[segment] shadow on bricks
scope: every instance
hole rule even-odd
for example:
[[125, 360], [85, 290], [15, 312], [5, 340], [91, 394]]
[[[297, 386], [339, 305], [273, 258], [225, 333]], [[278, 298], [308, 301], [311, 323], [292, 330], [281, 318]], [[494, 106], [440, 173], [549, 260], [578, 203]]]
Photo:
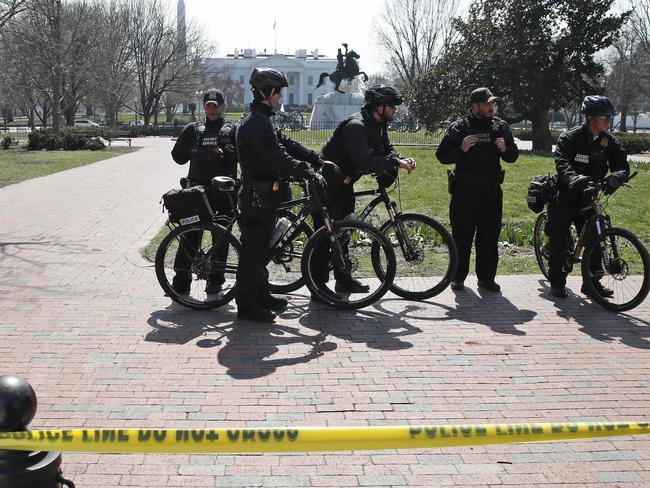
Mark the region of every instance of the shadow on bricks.
[[448, 319], [471, 323], [482, 324], [487, 326], [493, 331], [500, 334], [521, 335], [526, 335], [525, 331], [517, 329], [516, 325], [522, 325], [533, 320], [537, 314], [533, 311], [516, 307], [513, 303], [500, 293], [488, 292], [477, 294], [466, 286], [465, 289], [455, 293], [456, 308], [452, 308], [444, 305], [439, 305], [447, 310], [446, 314]]
[[153, 328], [145, 337], [145, 341], [172, 344], [185, 344], [209, 332], [219, 332], [225, 335], [232, 327], [233, 315], [227, 312], [229, 306], [216, 310], [199, 311], [186, 308], [173, 302], [165, 309], [152, 312], [147, 322]]
[[421, 329], [410, 324], [394, 312], [384, 313], [380, 311], [366, 309], [351, 311], [337, 311], [325, 305], [316, 305], [312, 304], [304, 307], [295, 307], [292, 311], [302, 326], [355, 343], [365, 343], [369, 348], [384, 350], [399, 350], [411, 348], [414, 344], [402, 340], [401, 337], [420, 333]]
[[[327, 341], [327, 334], [323, 332], [313, 335], [303, 333], [297, 328], [285, 325], [276, 324], [269, 328], [268, 324], [239, 326], [235, 325], [226, 335], [226, 343], [219, 351], [217, 356], [220, 364], [227, 368], [227, 374], [235, 379], [250, 379], [263, 377], [272, 374], [279, 368], [308, 362], [323, 355], [327, 352], [333, 351], [338, 347], [333, 342]], [[306, 353], [285, 352], [301, 348], [286, 347], [302, 343], [310, 348]], [[280, 354], [280, 346], [283, 352]]]
[[641, 349], [650, 349], [650, 323], [628, 314], [618, 314], [604, 309], [597, 304], [592, 302], [582, 295], [577, 295], [571, 292], [567, 298], [554, 298], [548, 293], [549, 289], [544, 282], [540, 280], [540, 296], [551, 301], [557, 310], [557, 315], [580, 326], [579, 331], [584, 333], [599, 341], [606, 342], [613, 342], [617, 341], [628, 346]]

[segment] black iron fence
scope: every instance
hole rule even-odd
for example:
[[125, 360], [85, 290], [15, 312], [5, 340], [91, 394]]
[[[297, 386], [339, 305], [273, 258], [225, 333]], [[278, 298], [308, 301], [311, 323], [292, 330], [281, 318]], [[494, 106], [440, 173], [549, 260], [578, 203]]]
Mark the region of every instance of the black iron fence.
[[[285, 126], [275, 123], [290, 138], [302, 144], [323, 145], [330, 137], [338, 124], [337, 122], [308, 122], [302, 125], [295, 124]], [[414, 128], [407, 126], [399, 126], [395, 128], [389, 126], [389, 137], [392, 144], [397, 145], [432, 146], [440, 144], [444, 131], [436, 131], [432, 133], [418, 127]]]

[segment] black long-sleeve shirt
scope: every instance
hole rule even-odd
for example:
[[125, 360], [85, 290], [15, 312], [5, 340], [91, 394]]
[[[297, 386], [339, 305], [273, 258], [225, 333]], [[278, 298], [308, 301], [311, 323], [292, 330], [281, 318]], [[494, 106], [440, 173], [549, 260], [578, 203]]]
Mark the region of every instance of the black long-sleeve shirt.
[[273, 113], [271, 107], [259, 102], [253, 102], [250, 106], [250, 110], [241, 121], [237, 133], [237, 144], [243, 181], [257, 180], [274, 181], [279, 177], [288, 176], [307, 179], [315, 174], [307, 162], [293, 158], [279, 141], [278, 136], [270, 121], [270, 117]]
[[586, 124], [572, 128], [562, 133], [557, 142], [555, 154], [556, 169], [559, 176], [558, 183], [561, 191], [567, 190], [570, 179], [578, 175], [586, 175], [595, 180], [602, 180], [609, 170], [623, 181], [627, 180], [629, 176], [629, 165], [627, 161], [627, 154], [618, 139], [608, 132], [602, 133], [594, 137]]
[[[461, 178], [464, 176], [490, 179], [498, 175], [501, 170], [500, 160], [510, 163], [516, 162], [519, 153], [511, 132], [506, 122], [497, 117], [485, 119], [479, 118], [470, 113], [450, 125], [436, 152], [436, 156], [442, 164], [456, 164], [456, 175]], [[476, 144], [466, 152], [462, 151], [461, 146], [463, 139], [470, 135], [475, 135], [477, 139]], [[495, 145], [496, 138], [503, 138], [506, 144], [506, 151], [501, 153]]]
[[403, 157], [395, 151], [388, 138], [386, 123], [377, 122], [372, 116], [369, 109], [365, 107], [360, 111], [341, 122], [325, 145], [322, 150], [323, 158], [335, 162], [341, 169], [342, 173], [356, 180], [363, 174], [367, 174], [395, 170], [399, 165], [399, 161]]

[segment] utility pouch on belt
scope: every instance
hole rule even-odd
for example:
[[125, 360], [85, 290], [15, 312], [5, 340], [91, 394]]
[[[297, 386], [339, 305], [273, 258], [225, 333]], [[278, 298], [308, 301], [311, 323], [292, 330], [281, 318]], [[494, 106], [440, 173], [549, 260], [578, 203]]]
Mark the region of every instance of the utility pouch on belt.
[[455, 187], [456, 181], [456, 176], [455, 171], [451, 169], [447, 169], [448, 181], [448, 191], [450, 195], [453, 195]]
[[171, 190], [162, 196], [163, 205], [167, 210], [169, 214], [169, 222], [176, 223], [182, 225], [187, 225], [201, 222], [206, 223], [211, 222], [213, 212], [206, 195], [204, 188], [200, 186], [196, 186], [179, 190], [177, 189]]
[[283, 186], [275, 183], [277, 182], [262, 180], [254, 180], [248, 185], [248, 190], [251, 194], [251, 198], [252, 206], [258, 209], [276, 209], [286, 200], [286, 192], [279, 190]]

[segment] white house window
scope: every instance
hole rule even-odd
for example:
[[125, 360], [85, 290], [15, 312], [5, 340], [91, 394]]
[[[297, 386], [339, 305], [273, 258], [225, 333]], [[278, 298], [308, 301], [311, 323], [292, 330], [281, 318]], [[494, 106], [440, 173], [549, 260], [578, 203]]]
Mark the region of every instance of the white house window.
[[240, 84], [244, 84], [244, 75], [240, 75], [239, 79], [240, 83]]
[[308, 76], [308, 84], [309, 86], [313, 86], [314, 82], [313, 84], [313, 76], [309, 75], [311, 76]]
[[289, 85], [294, 85], [294, 75], [289, 75], [288, 79], [289, 83]]
[[307, 99], [307, 103], [308, 105], [312, 105], [313, 98], [313, 94], [312, 93], [308, 93]]

